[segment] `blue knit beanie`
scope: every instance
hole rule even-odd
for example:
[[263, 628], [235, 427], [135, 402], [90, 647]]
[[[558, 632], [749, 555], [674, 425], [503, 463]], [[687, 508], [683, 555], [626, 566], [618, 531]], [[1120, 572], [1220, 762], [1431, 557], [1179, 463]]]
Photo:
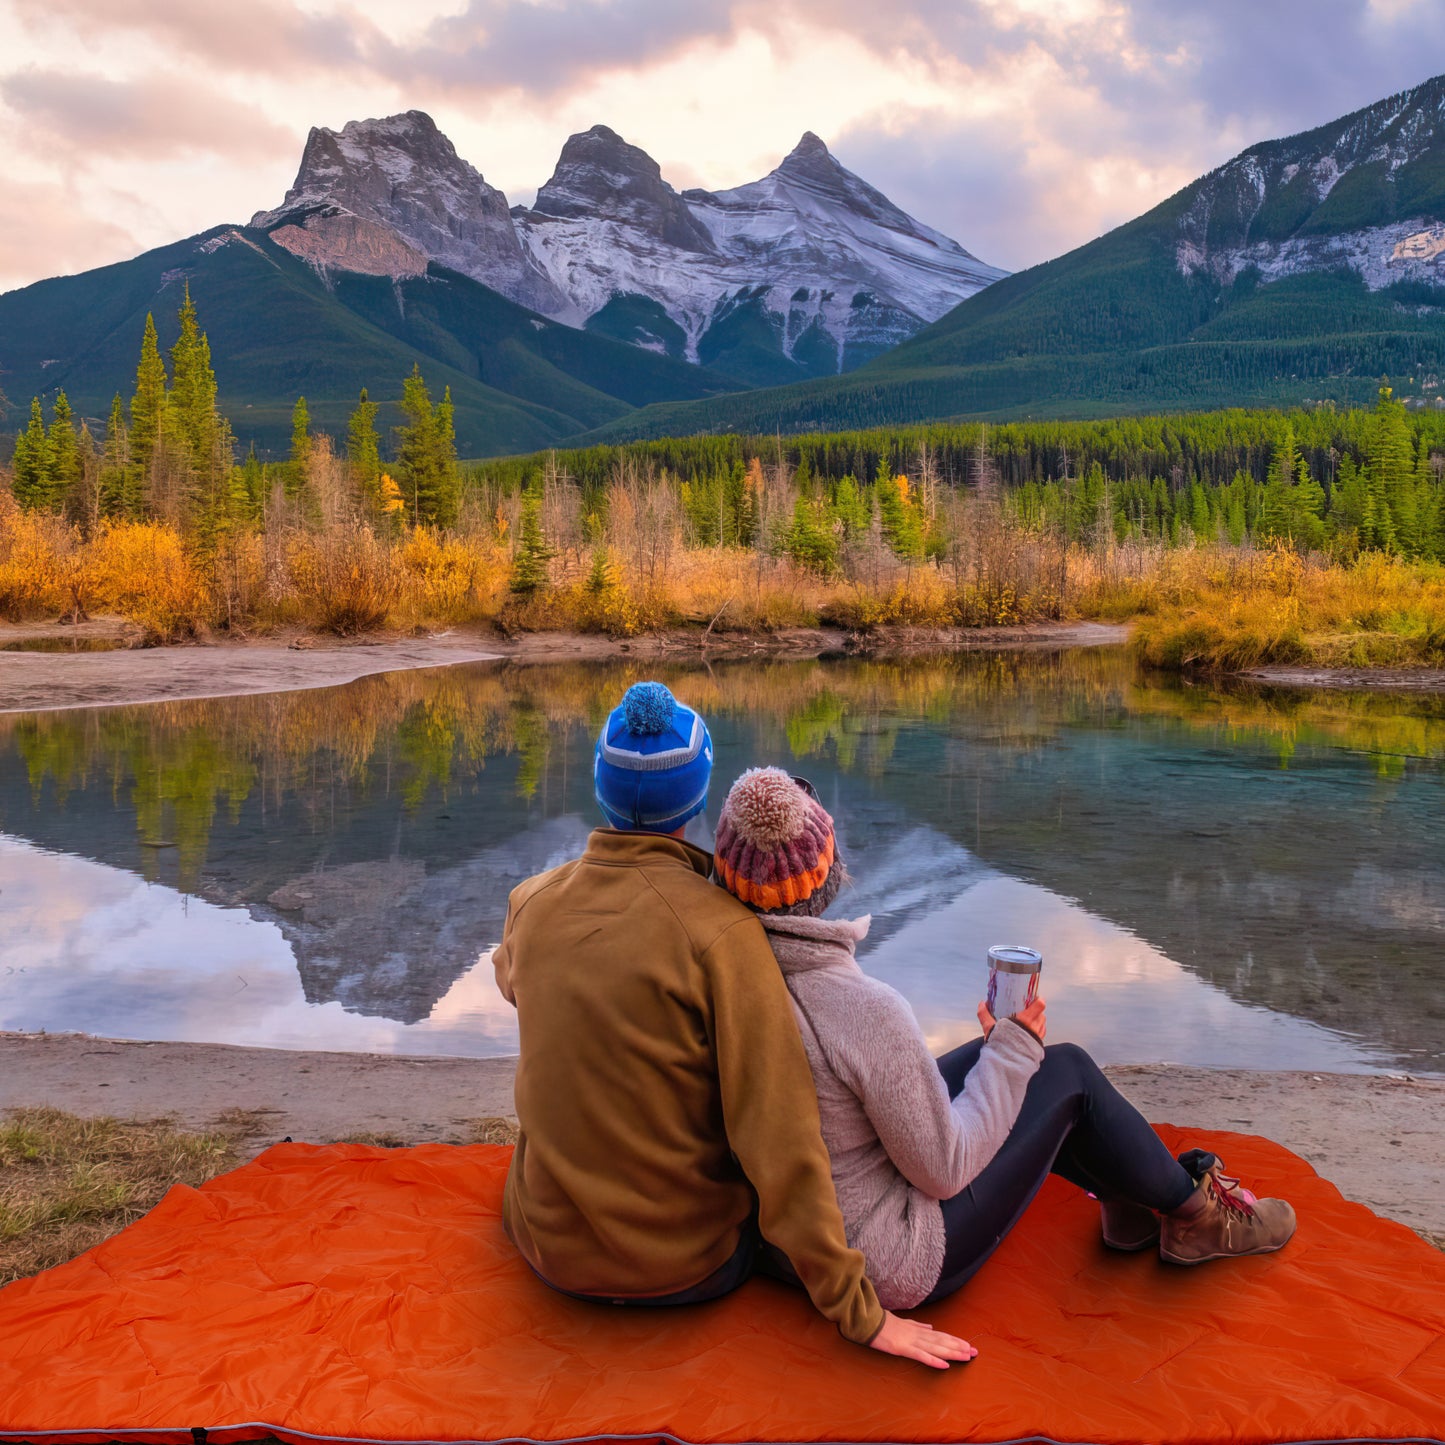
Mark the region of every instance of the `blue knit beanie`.
[[642, 681], [629, 688], [620, 705], [610, 715], [595, 746], [594, 791], [604, 817], [613, 828], [672, 833], [705, 808], [713, 758], [712, 740], [700, 715], [676, 701], [663, 683]]

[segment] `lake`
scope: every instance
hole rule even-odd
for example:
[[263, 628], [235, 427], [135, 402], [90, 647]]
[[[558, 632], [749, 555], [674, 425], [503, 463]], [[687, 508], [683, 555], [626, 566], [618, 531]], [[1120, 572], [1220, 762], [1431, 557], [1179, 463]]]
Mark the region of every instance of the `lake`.
[[1178, 683], [1142, 675], [1118, 648], [937, 658], [664, 664], [474, 665], [374, 676], [343, 687], [262, 696], [0, 716], [0, 1028], [314, 1049], [484, 1056], [515, 1052], [515, 1021], [480, 956], [498, 939], [510, 887], [579, 851], [596, 819], [590, 784], [592, 739], [629, 682], [656, 675], [708, 716], [717, 751], [712, 807], [689, 834], [704, 845], [728, 782], [747, 765], [776, 762], [811, 779], [832, 814], [854, 882], [832, 911], [874, 917], [861, 962], [908, 996], [936, 1050], [974, 1036], [989, 944], [1024, 941], [1043, 950], [1051, 1040], [1077, 1039], [1105, 1062], [1168, 1061], [1224, 1067], [1445, 1074], [1445, 699]]

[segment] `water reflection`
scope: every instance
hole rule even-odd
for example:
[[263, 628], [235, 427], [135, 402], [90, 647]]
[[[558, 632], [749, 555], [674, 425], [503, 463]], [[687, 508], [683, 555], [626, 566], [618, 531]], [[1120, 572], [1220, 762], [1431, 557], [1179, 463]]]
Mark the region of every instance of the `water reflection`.
[[[416, 1018], [405, 1006], [378, 1013], [375, 993], [408, 976], [406, 954], [393, 954], [372, 971], [336, 975], [328, 992], [297, 971], [297, 954], [281, 929], [243, 909], [217, 906], [91, 861], [46, 853], [29, 844], [0, 836], [0, 895], [15, 900], [5, 911], [10, 937], [0, 978], [0, 1027], [286, 1048], [488, 1057], [513, 1054], [518, 1046], [514, 1013], [497, 992], [486, 953], [467, 964], [442, 995]], [[983, 869], [948, 840], [914, 833], [906, 841], [908, 859], [941, 863], [937, 878], [963, 886], [951, 901], [935, 907], [937, 888], [918, 893], [883, 859], [851, 906], [881, 910], [862, 952], [864, 965], [910, 997], [935, 1052], [952, 1047], [977, 1033], [972, 1010], [983, 988], [982, 939], [1029, 936], [1049, 960], [1049, 994], [1055, 1031], [1082, 1043], [1102, 1061], [1137, 1061], [1141, 1035], [1149, 1040], [1148, 1058], [1221, 1066], [1371, 1070], [1385, 1062], [1379, 1052], [1284, 1015], [1242, 1006], [1130, 935], [1049, 892]], [[359, 1012], [347, 1003], [357, 989], [368, 1006]], [[583, 820], [572, 819], [566, 833], [585, 837]]]
[[[1007, 933], [1044, 945], [1060, 1027], [1115, 1060], [1159, 1058], [1272, 1067], [1445, 1069], [1445, 1013], [1436, 995], [1445, 929], [1445, 864], [1438, 842], [1445, 787], [1445, 706], [1433, 699], [1162, 687], [1140, 677], [1117, 652], [662, 669], [662, 675], [711, 718], [721, 779], [758, 760], [804, 764], [836, 817], [860, 887], [844, 906], [876, 914], [867, 965], [908, 993], [939, 1045], [970, 1034], [977, 986], [960, 984], [960, 968]], [[0, 971], [0, 1025], [318, 1047], [507, 1052], [512, 1024], [475, 960], [499, 931], [507, 891], [518, 879], [575, 853], [591, 822], [589, 740], [635, 666], [484, 667], [386, 675], [323, 691], [0, 719], [0, 910], [5, 965], [25, 949], [25, 973]], [[240, 964], [246, 987], [225, 993], [229, 965]]]

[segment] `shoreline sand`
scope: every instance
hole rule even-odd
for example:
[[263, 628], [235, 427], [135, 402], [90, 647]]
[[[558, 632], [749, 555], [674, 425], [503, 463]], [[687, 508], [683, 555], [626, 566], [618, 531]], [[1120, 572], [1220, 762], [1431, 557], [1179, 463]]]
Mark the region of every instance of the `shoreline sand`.
[[[515, 1060], [304, 1052], [207, 1044], [120, 1041], [75, 1034], [0, 1033], [0, 1109], [44, 1104], [85, 1116], [157, 1117], [170, 1114], [186, 1127], [207, 1128], [235, 1109], [263, 1118], [266, 1127], [250, 1141], [251, 1153], [284, 1138], [323, 1142], [362, 1132], [412, 1143], [457, 1140], [480, 1118], [512, 1115]], [[1407, 1076], [1250, 1072], [1148, 1064], [1109, 1067], [1106, 1073], [1152, 1121], [1265, 1135], [1301, 1154], [1348, 1197], [1408, 1226], [1445, 1248], [1445, 1081]]]
[[[479, 627], [422, 635], [373, 634], [347, 640], [295, 629], [262, 636], [140, 648], [137, 629], [118, 618], [101, 618], [73, 627], [54, 622], [0, 625], [0, 713], [122, 705], [338, 686], [379, 672], [488, 661], [524, 664], [625, 658], [708, 662], [757, 657], [784, 658], [855, 655], [890, 658], [964, 651], [1025, 650], [1122, 644], [1130, 631], [1124, 623], [1066, 622], [983, 628], [888, 627], [866, 635], [828, 627], [789, 628], [770, 633], [707, 632], [683, 628], [625, 639], [567, 632], [536, 632], [511, 636]], [[1445, 669], [1262, 667], [1229, 676], [1266, 686], [1429, 695], [1445, 694]], [[19, 644], [61, 646], [55, 651], [8, 650]]]
[[[76, 652], [5, 651], [6, 644], [56, 639], [85, 643], [120, 640], [116, 625], [91, 623], [79, 628], [0, 625], [0, 713], [94, 707], [332, 687], [380, 672], [490, 661], [537, 663], [625, 658], [676, 661], [692, 658], [711, 661], [755, 657], [806, 657], [860, 650], [853, 636], [840, 629], [786, 629], [770, 634], [713, 634], [704, 650], [700, 633], [677, 632], [623, 639], [559, 632], [528, 633], [513, 639], [477, 631], [403, 638], [335, 639], [297, 633], [257, 640]], [[994, 650], [1110, 645], [1123, 641], [1126, 628], [1092, 622], [975, 629], [896, 629], [888, 635], [888, 656], [952, 650]]]

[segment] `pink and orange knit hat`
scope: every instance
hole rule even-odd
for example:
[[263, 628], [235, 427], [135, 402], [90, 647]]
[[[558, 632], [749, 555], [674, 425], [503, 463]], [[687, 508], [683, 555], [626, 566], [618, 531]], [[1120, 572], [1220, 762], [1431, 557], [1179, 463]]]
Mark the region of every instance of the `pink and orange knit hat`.
[[732, 786], [723, 805], [716, 830], [714, 861], [719, 881], [730, 892], [757, 911], [819, 914], [832, 902], [846, 876], [837, 853], [833, 820], [807, 786], [775, 766], [746, 770]]

